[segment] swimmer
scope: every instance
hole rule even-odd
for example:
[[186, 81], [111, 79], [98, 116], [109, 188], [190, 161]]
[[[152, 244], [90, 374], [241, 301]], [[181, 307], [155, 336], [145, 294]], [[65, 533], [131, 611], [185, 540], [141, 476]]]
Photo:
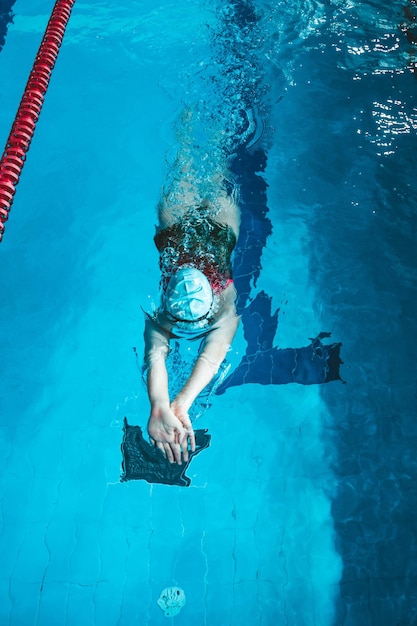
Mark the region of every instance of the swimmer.
[[[239, 233], [240, 218], [235, 193], [228, 193], [227, 183], [223, 177], [211, 181], [215, 186], [215, 200], [210, 200], [203, 196], [197, 185], [191, 182], [194, 178], [182, 159], [181, 177], [162, 198], [158, 207], [158, 223], [154, 240], [160, 255], [161, 283], [161, 303], [155, 314], [146, 314], [145, 327], [145, 365], [147, 372], [147, 386], [151, 409], [148, 425], [148, 431], [151, 443], [160, 450], [170, 462], [180, 464], [188, 461], [188, 443], [191, 450], [195, 451], [195, 438], [189, 415], [189, 409], [198, 395], [214, 377], [229, 350], [239, 322], [235, 307], [236, 293], [232, 278], [231, 255]], [[172, 338], [198, 339], [202, 341], [198, 357], [188, 379], [176, 397], [170, 400], [168, 388], [168, 375], [165, 361], [169, 353], [169, 343]]]

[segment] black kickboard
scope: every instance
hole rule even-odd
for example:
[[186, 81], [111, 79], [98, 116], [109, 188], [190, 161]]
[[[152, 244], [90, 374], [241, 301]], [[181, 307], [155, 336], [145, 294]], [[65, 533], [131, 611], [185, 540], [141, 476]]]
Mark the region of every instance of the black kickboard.
[[207, 434], [207, 429], [194, 430], [195, 436], [196, 448], [194, 452], [189, 451], [189, 458], [187, 462], [180, 465], [176, 463], [171, 463], [165, 458], [160, 450], [154, 447], [144, 439], [141, 426], [130, 426], [124, 417], [123, 440], [121, 445], [122, 457], [122, 469], [121, 482], [132, 480], [145, 480], [150, 483], [159, 483], [186, 487], [191, 484], [191, 480], [185, 473], [193, 457], [209, 446], [211, 441], [211, 435]]

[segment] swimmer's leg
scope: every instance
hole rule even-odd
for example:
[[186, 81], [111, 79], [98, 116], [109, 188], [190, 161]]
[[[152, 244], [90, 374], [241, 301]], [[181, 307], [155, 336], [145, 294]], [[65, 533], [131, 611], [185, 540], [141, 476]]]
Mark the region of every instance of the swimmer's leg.
[[[166, 184], [163, 189], [161, 199], [158, 206], [158, 230], [162, 230], [182, 220], [188, 215], [191, 220], [194, 209], [199, 209], [199, 216], [202, 207], [213, 220], [231, 227], [238, 237], [240, 222], [240, 214], [238, 206], [238, 194], [226, 165], [226, 159], [224, 155], [219, 159], [216, 152], [216, 159], [210, 157], [209, 152], [202, 150], [195, 138], [194, 126], [197, 120], [192, 109], [186, 108], [182, 114], [180, 126], [177, 136], [180, 146]], [[207, 163], [212, 163], [214, 167], [210, 174], [207, 170]], [[234, 190], [230, 194], [230, 185]]]
[[157, 208], [158, 214], [158, 231], [166, 228], [184, 219], [187, 213], [193, 208], [200, 205], [203, 201], [196, 186], [191, 179], [189, 180], [182, 177], [171, 185], [168, 190], [164, 190], [160, 201]]
[[194, 115], [192, 110], [187, 107], [182, 113], [177, 131], [177, 139], [180, 145], [177, 155], [168, 175], [168, 180], [162, 191], [161, 199], [158, 205], [158, 229], [164, 229], [183, 219], [188, 211], [194, 207], [202, 205], [203, 200], [199, 188], [201, 187], [195, 161]]
[[230, 226], [238, 239], [239, 235], [241, 217], [240, 216], [240, 212], [238, 204], [237, 190], [231, 194], [227, 194], [226, 190], [223, 187], [222, 193], [219, 194], [217, 201], [218, 209], [213, 217], [218, 222]]

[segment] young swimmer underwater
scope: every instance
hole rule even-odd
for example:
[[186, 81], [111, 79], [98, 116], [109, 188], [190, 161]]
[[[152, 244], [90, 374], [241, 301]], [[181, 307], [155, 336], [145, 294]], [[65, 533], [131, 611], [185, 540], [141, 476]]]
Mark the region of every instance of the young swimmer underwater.
[[[160, 256], [161, 283], [161, 300], [159, 308], [151, 315], [146, 313], [145, 328], [145, 365], [147, 372], [147, 386], [151, 409], [148, 425], [148, 431], [151, 443], [158, 448], [170, 462], [182, 463], [188, 461], [188, 442], [193, 452], [195, 448], [194, 432], [188, 412], [195, 399], [214, 377], [229, 350], [239, 322], [235, 306], [236, 292], [232, 281], [231, 255], [239, 233], [240, 218], [235, 192], [228, 193], [229, 183], [223, 175], [211, 177], [209, 197], [205, 194], [208, 185], [202, 183], [190, 163], [189, 153], [185, 148], [177, 157], [177, 177], [158, 205], [158, 224], [154, 240]], [[198, 339], [202, 341], [198, 357], [188, 379], [174, 399], [169, 398], [168, 375], [165, 361], [169, 353], [170, 338]]]

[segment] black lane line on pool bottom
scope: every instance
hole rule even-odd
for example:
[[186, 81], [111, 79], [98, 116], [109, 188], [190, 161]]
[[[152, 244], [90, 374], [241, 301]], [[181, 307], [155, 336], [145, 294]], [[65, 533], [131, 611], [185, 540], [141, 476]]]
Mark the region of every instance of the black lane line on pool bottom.
[[0, 0], [0, 52], [4, 46], [6, 39], [7, 34], [8, 26], [13, 20], [13, 15], [11, 10], [16, 0]]

